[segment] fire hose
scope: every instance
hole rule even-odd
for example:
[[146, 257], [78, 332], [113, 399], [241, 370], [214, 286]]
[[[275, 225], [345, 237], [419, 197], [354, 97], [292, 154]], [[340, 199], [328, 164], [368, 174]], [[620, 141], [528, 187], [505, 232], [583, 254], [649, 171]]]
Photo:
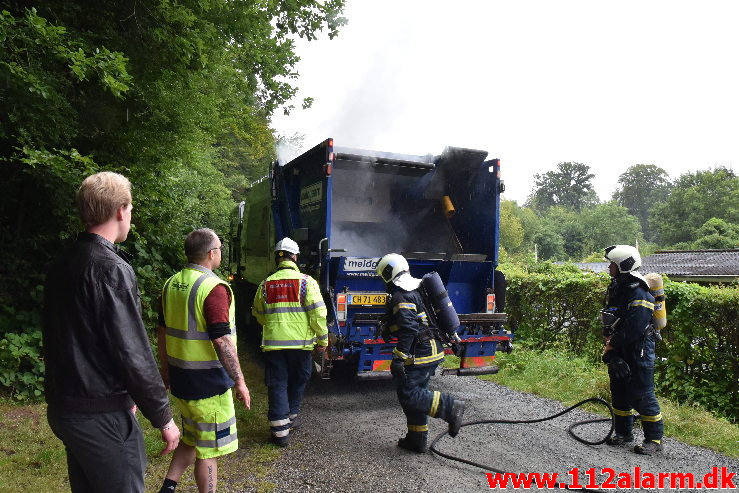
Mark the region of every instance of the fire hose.
[[[527, 420], [481, 420], [468, 422], [461, 425], [463, 427], [485, 424], [528, 424], [537, 423], [554, 419], [563, 415], [589, 402], [596, 402], [606, 406], [610, 414], [610, 418], [601, 418], [579, 421], [571, 424], [568, 429], [568, 433], [576, 440], [587, 445], [599, 445], [605, 443], [613, 433], [614, 429], [614, 413], [610, 403], [600, 398], [592, 397], [579, 402], [556, 414], [542, 418]], [[603, 439], [595, 441], [589, 441], [575, 434], [574, 429], [583, 425], [601, 422], [610, 422], [610, 429]], [[430, 448], [431, 452], [447, 459], [467, 464], [486, 470], [502, 474], [508, 474], [508, 472], [493, 467], [489, 465], [482, 464], [466, 459], [441, 452], [436, 446], [440, 439], [449, 433], [445, 431], [436, 436], [431, 443]], [[600, 492], [604, 490], [581, 488], [570, 488], [565, 486], [555, 485], [554, 489], [562, 489], [591, 492]]]

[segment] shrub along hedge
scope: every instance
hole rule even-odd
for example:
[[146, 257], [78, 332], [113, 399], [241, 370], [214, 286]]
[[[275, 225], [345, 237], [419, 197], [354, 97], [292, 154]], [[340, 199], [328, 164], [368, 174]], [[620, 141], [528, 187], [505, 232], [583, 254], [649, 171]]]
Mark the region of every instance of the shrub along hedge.
[[[681, 402], [698, 403], [708, 410], [727, 417], [736, 423], [739, 417], [739, 284], [726, 287], [708, 287], [666, 280], [665, 285], [668, 313], [668, 326], [661, 331], [664, 339], [657, 347], [656, 384], [660, 393]], [[506, 312], [517, 327], [516, 336], [517, 343], [536, 348], [559, 348], [585, 357], [599, 365], [602, 343], [599, 314], [609, 280], [607, 275], [580, 272], [575, 266], [542, 263], [527, 267], [501, 265], [508, 282]], [[40, 314], [34, 311], [10, 313], [0, 317], [0, 386], [5, 387], [19, 400], [40, 397], [43, 387], [43, 363], [41, 359]], [[40, 302], [41, 286], [32, 293]], [[139, 271], [140, 279], [146, 280], [146, 273]]]
[[[657, 344], [657, 361], [655, 382], [659, 393], [681, 402], [699, 404], [708, 410], [728, 418], [735, 422], [739, 419], [739, 285], [720, 286], [701, 286], [696, 284], [672, 282], [665, 279], [668, 316], [667, 327], [662, 330], [663, 341]], [[605, 274], [584, 273], [572, 266], [544, 263], [526, 267], [502, 265], [508, 284], [506, 310], [515, 328], [518, 343], [537, 348], [560, 347], [598, 363], [602, 349], [602, 342], [599, 315], [610, 278]]]

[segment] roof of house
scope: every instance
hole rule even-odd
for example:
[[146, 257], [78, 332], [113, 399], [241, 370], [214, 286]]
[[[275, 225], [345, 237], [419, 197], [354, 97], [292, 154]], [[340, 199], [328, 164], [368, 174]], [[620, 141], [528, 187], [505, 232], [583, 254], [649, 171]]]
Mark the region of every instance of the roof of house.
[[641, 272], [657, 272], [671, 277], [678, 276], [702, 277], [707, 276], [739, 276], [739, 249], [730, 249], [726, 250], [702, 250], [680, 251], [659, 251], [643, 259]]
[[[666, 275], [673, 280], [686, 280], [700, 282], [730, 282], [739, 278], [739, 249], [729, 249], [727, 250], [702, 250], [680, 251], [659, 251], [644, 258], [639, 271], [643, 273], [655, 272]], [[595, 272], [608, 272], [608, 262], [592, 262], [588, 263], [575, 263], [580, 269]]]

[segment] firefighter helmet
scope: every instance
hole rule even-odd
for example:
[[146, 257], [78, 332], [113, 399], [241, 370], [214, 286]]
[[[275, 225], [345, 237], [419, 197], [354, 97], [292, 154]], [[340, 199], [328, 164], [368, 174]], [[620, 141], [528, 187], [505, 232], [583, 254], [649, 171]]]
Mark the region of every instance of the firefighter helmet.
[[407, 261], [402, 255], [392, 253], [386, 255], [378, 262], [376, 270], [377, 274], [387, 283], [391, 283], [407, 291], [411, 291], [419, 287], [421, 280], [411, 276], [409, 272], [409, 265]]
[[605, 248], [605, 259], [615, 264], [617, 267], [620, 273], [631, 273], [639, 268], [642, 262], [641, 257], [638, 251], [635, 247], [628, 245], [613, 245]]
[[293, 240], [288, 237], [286, 237], [281, 240], [275, 245], [274, 252], [289, 252], [287, 253], [298, 255], [300, 252], [298, 244]]
[[381, 277], [384, 282], [388, 283], [392, 281], [404, 272], [409, 272], [409, 265], [406, 259], [401, 255], [393, 253], [390, 253], [381, 258], [377, 265], [376, 269], [377, 275]]

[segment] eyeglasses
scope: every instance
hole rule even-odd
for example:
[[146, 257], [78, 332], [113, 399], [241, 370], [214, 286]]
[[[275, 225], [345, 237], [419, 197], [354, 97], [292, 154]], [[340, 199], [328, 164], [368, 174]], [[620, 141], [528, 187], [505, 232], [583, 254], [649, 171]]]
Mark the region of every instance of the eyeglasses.
[[208, 251], [212, 251], [217, 250], [223, 251], [224, 247], [223, 243], [222, 245], [221, 245], [217, 247], [212, 248]]

